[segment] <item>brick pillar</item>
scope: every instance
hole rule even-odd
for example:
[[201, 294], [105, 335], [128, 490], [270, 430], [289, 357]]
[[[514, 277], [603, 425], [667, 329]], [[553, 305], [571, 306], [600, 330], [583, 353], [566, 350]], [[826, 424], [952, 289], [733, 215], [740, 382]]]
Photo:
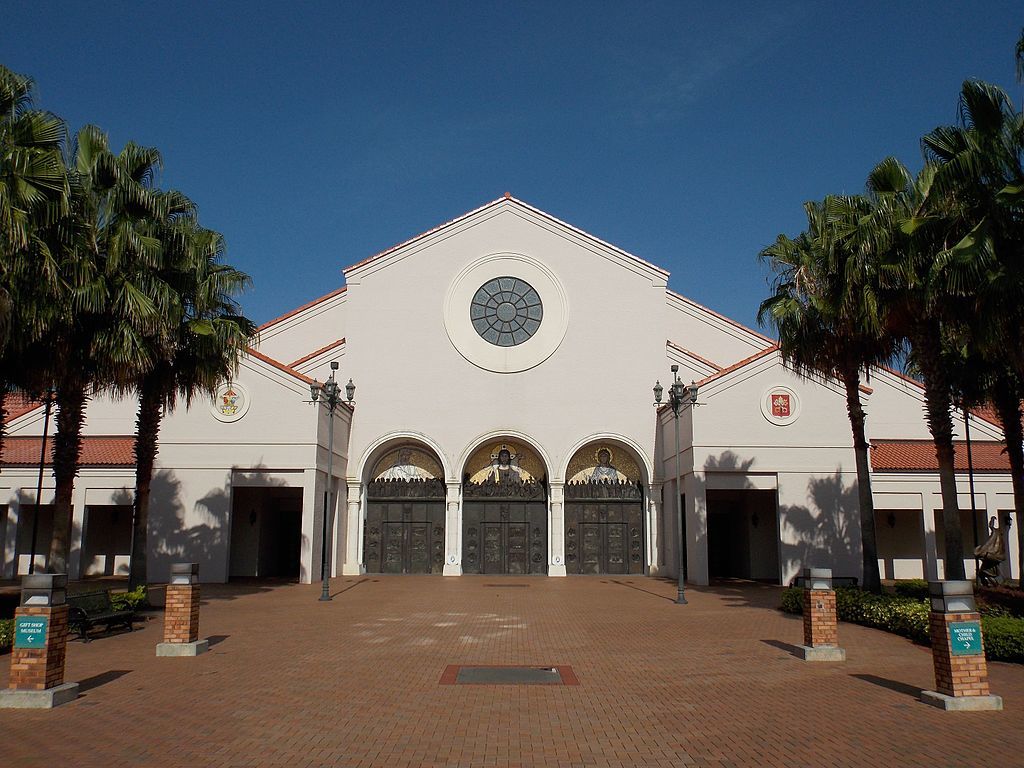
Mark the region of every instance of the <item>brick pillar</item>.
[[921, 692], [921, 701], [949, 711], [1002, 710], [1002, 698], [990, 694], [980, 615], [976, 608], [972, 582], [964, 580], [934, 581], [929, 583], [930, 610], [929, 626], [936, 690]]
[[983, 639], [980, 628], [980, 614], [976, 612], [960, 613], [941, 613], [933, 611], [930, 614], [930, 638], [932, 649], [936, 686], [938, 692], [950, 697], [979, 696], [988, 696], [990, 692], [988, 683], [986, 658], [983, 652], [971, 655], [956, 655], [954, 651], [950, 625], [954, 623], [973, 622], [978, 624], [977, 632], [983, 649]]
[[167, 657], [196, 656], [207, 651], [209, 647], [209, 640], [198, 640], [199, 634], [200, 590], [197, 563], [176, 563], [171, 565], [170, 582], [166, 588], [165, 599], [164, 634], [163, 641], [156, 646], [156, 655]]
[[803, 599], [804, 644], [809, 647], [837, 647], [837, 638], [836, 598], [834, 590], [817, 590], [805, 589]]
[[166, 587], [166, 595], [163, 642], [169, 644], [178, 644], [193, 643], [198, 640], [199, 632], [200, 584], [179, 585], [171, 584]]
[[61, 686], [64, 681], [69, 609], [66, 604], [55, 606], [21, 606], [16, 609], [15, 618], [16, 627], [22, 617], [47, 619], [47, 627], [43, 646], [36, 648], [18, 647], [16, 642], [11, 652], [11, 668], [9, 689], [21, 691], [41, 691]]

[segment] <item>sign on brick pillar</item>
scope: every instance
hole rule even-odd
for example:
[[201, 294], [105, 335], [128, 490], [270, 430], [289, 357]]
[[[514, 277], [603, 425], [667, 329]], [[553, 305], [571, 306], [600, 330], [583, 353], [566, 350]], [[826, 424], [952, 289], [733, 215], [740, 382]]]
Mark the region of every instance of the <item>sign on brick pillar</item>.
[[198, 577], [198, 563], [178, 563], [171, 566], [170, 582], [166, 589], [163, 642], [156, 645], [156, 656], [170, 657], [196, 656], [207, 651], [209, 647], [208, 640], [199, 640], [200, 587]]
[[69, 611], [66, 599], [67, 574], [35, 574], [24, 577], [22, 584], [21, 605], [16, 609], [9, 689], [0, 692], [0, 708], [51, 708], [75, 699], [78, 694], [78, 683], [64, 683]]
[[804, 645], [800, 647], [801, 657], [807, 661], [845, 661], [845, 650], [838, 647], [836, 601], [836, 596], [832, 586], [832, 576], [831, 569], [819, 568], [805, 568], [803, 572], [804, 589], [803, 606]]
[[936, 687], [936, 691], [921, 691], [921, 701], [949, 711], [1002, 710], [1002, 698], [990, 694], [980, 617], [974, 600], [973, 585], [970, 581], [929, 581], [931, 608], [929, 616], [930, 634]]

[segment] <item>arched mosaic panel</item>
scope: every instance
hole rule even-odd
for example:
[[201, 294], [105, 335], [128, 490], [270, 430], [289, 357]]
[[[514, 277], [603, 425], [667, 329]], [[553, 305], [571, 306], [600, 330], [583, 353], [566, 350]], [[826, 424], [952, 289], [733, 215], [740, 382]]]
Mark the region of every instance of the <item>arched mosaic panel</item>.
[[378, 460], [374, 467], [372, 474], [372, 480], [425, 480], [439, 478], [443, 479], [443, 469], [432, 453], [416, 445], [401, 445], [390, 451]]
[[497, 481], [508, 477], [517, 478], [523, 482], [543, 479], [546, 475], [543, 463], [535, 453], [522, 443], [511, 441], [493, 441], [485, 444], [476, 450], [465, 466], [470, 482], [479, 484], [491, 479]]
[[568, 465], [566, 476], [569, 483], [607, 482], [628, 482], [635, 483], [641, 479], [641, 472], [636, 462], [626, 450], [618, 446], [604, 443], [592, 443], [578, 450]]

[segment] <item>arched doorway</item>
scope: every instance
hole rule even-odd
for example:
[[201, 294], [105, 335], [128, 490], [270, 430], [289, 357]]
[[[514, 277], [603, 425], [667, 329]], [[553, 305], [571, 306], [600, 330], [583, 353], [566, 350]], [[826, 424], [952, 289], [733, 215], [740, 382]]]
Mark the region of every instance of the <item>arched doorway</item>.
[[367, 487], [367, 510], [364, 528], [364, 554], [366, 571], [370, 573], [417, 574], [442, 573], [444, 564], [445, 528], [445, 485], [441, 463], [430, 450], [418, 444], [406, 443], [391, 448], [374, 464]]
[[547, 573], [547, 490], [545, 466], [534, 451], [520, 441], [508, 440], [490, 440], [475, 451], [466, 463], [463, 487], [463, 572], [483, 574], [543, 575]]
[[565, 490], [565, 563], [567, 574], [642, 574], [644, 570], [643, 488], [640, 467], [627, 450], [607, 442], [595, 442], [587, 445], [577, 451], [569, 462]]

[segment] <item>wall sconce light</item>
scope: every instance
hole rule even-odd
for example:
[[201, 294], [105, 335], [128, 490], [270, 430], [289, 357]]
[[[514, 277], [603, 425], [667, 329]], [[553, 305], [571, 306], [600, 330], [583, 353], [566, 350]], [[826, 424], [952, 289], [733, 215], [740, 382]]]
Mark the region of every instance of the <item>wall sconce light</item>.
[[256, 510], [252, 509], [250, 512], [249, 519], [250, 525], [253, 526], [256, 524], [258, 517]]
[[759, 517], [757, 513], [758, 512], [754, 512], [751, 517], [751, 523], [754, 528], [757, 528], [759, 524]]
[[887, 519], [887, 523], [890, 528], [895, 528], [896, 524], [896, 517], [893, 511], [888, 513]]

